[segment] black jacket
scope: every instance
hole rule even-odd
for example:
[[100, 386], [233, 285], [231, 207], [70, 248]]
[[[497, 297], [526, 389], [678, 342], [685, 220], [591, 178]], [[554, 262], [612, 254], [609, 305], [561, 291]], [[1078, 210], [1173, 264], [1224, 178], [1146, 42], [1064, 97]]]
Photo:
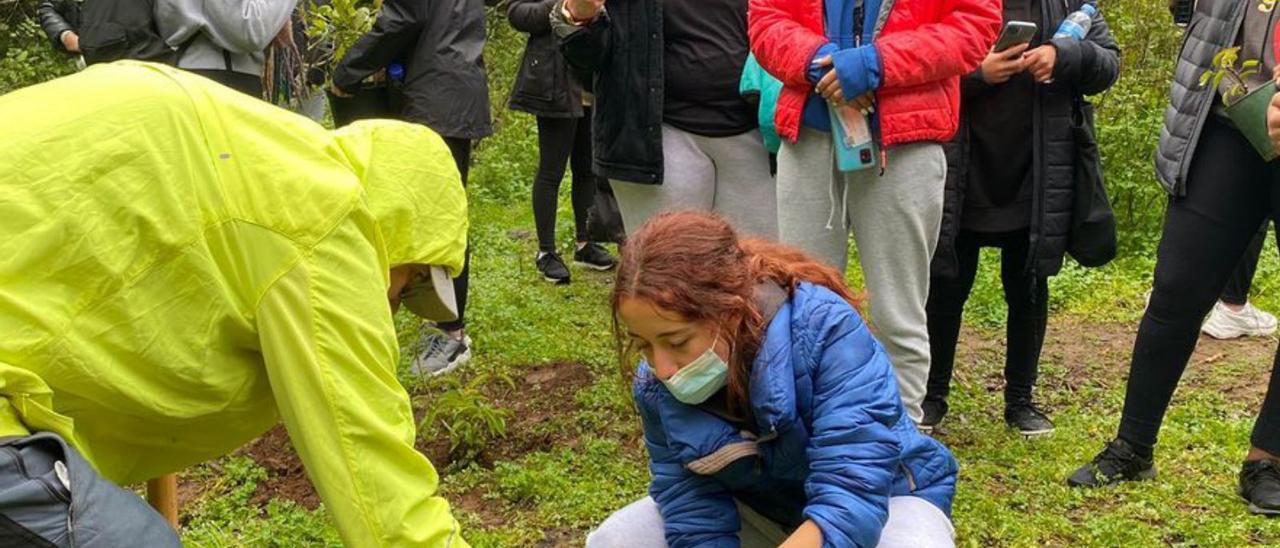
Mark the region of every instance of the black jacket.
[[558, 6], [560, 0], [510, 0], [507, 9], [507, 16], [513, 28], [529, 35], [519, 71], [514, 83], [509, 102], [510, 108], [542, 117], [561, 118], [577, 118], [583, 116], [582, 97], [582, 86], [570, 72], [567, 62], [559, 52], [558, 41], [553, 34], [549, 16], [552, 8]]
[[638, 183], [661, 184], [663, 176], [663, 155], [661, 137], [664, 107], [663, 68], [663, 26], [660, 0], [610, 0], [604, 13], [585, 28], [566, 23], [559, 14], [560, 4], [555, 4], [550, 15], [551, 24], [567, 60], [576, 69], [592, 72], [595, 101], [592, 123], [595, 173], [603, 177]]
[[1200, 0], [1194, 3], [1194, 15], [1186, 32], [1176, 65], [1170, 93], [1170, 101], [1164, 113], [1164, 126], [1161, 132], [1155, 162], [1158, 180], [1170, 195], [1179, 197], [1185, 196], [1188, 175], [1202, 131], [1216, 101], [1217, 89], [1199, 84], [1199, 78], [1213, 63], [1213, 58], [1219, 51], [1236, 45], [1247, 10], [1253, 9], [1256, 3], [1220, 0]]
[[43, 30], [50, 40], [55, 50], [69, 54], [61, 40], [62, 34], [67, 31], [75, 32], [79, 24], [79, 3], [68, 0], [42, 0], [39, 4], [36, 11], [37, 18]]
[[[1030, 224], [1030, 248], [1027, 271], [1037, 277], [1052, 276], [1061, 270], [1070, 234], [1073, 208], [1076, 148], [1072, 127], [1073, 104], [1083, 96], [1101, 93], [1115, 83], [1119, 75], [1119, 48], [1100, 12], [1094, 19], [1085, 41], [1059, 39], [1050, 41], [1058, 48], [1052, 84], [1037, 85], [1033, 111], [1032, 214]], [[945, 146], [948, 166], [941, 234], [932, 264], [932, 275], [952, 278], [959, 272], [955, 244], [961, 225], [968, 180], [969, 144], [969, 124], [964, 106], [965, 98], [983, 93], [989, 88], [978, 72], [962, 78], [961, 120], [957, 135]], [[1079, 9], [1083, 0], [1042, 0], [1042, 20], [1037, 24], [1051, 34], [1070, 12]]]
[[486, 37], [484, 0], [385, 0], [372, 29], [349, 49], [334, 71], [333, 82], [342, 90], [351, 92], [359, 89], [361, 81], [395, 61], [405, 66], [403, 119], [423, 124], [445, 137], [476, 139], [492, 134], [488, 85], [482, 55]]
[[61, 40], [62, 34], [69, 30], [78, 35], [80, 49], [86, 63], [91, 64], [127, 59], [140, 60], [173, 64], [175, 53], [159, 35], [155, 25], [153, 0], [90, 0], [83, 2], [72, 0], [42, 0], [37, 8], [37, 19], [56, 50], [69, 54]]

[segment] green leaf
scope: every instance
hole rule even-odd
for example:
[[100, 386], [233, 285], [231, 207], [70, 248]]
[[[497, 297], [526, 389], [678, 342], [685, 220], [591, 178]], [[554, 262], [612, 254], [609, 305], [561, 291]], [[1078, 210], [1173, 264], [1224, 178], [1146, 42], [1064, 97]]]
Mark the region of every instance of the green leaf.
[[1215, 76], [1216, 71], [1210, 70], [1206, 70], [1199, 79], [1199, 87], [1205, 87], [1208, 82]]

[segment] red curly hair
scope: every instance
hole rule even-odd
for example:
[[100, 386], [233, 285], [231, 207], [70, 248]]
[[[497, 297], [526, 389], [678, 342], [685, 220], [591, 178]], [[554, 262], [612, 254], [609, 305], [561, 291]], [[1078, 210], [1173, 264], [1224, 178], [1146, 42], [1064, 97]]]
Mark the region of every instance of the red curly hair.
[[737, 324], [736, 332], [732, 332], [733, 354], [727, 361], [729, 365], [727, 384], [729, 410], [736, 413], [746, 407], [751, 363], [759, 349], [766, 326], [755, 304], [755, 289], [761, 282], [772, 281], [791, 293], [799, 282], [807, 282], [826, 287], [839, 295], [856, 308], [862, 301], [849, 290], [839, 271], [816, 261], [797, 249], [763, 239], [742, 239], [726, 220], [717, 215], [700, 211], [680, 211], [658, 215], [629, 237], [623, 249], [611, 298], [615, 342], [623, 374], [629, 377], [634, 363], [635, 348], [618, 318], [619, 305], [626, 299], [641, 299], [664, 311], [677, 314], [686, 321], [710, 322], [727, 333]]

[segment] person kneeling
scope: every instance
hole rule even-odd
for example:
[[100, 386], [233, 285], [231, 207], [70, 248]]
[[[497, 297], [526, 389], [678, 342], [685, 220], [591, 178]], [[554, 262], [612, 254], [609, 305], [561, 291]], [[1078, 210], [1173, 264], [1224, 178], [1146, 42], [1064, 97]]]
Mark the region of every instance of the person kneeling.
[[889, 360], [854, 307], [859, 304], [835, 269], [819, 264], [795, 249], [762, 240], [741, 240], [726, 220], [708, 213], [680, 212], [657, 216], [627, 241], [611, 301], [625, 376], [636, 353], [644, 357], [634, 373], [634, 395], [641, 416], [652, 478], [648, 497], [617, 511], [587, 538], [587, 547], [690, 545], [849, 546], [951, 546], [954, 540], [949, 517], [957, 473], [957, 462], [941, 443], [920, 433], [904, 409]]

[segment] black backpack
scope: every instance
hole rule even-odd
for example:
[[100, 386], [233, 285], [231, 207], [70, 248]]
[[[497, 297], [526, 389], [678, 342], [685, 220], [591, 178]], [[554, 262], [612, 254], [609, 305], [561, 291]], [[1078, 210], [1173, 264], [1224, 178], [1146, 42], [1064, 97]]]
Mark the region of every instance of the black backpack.
[[85, 0], [80, 8], [79, 25], [78, 29], [80, 49], [87, 65], [127, 59], [174, 64], [177, 53], [167, 45], [156, 29], [154, 11], [154, 0]]

